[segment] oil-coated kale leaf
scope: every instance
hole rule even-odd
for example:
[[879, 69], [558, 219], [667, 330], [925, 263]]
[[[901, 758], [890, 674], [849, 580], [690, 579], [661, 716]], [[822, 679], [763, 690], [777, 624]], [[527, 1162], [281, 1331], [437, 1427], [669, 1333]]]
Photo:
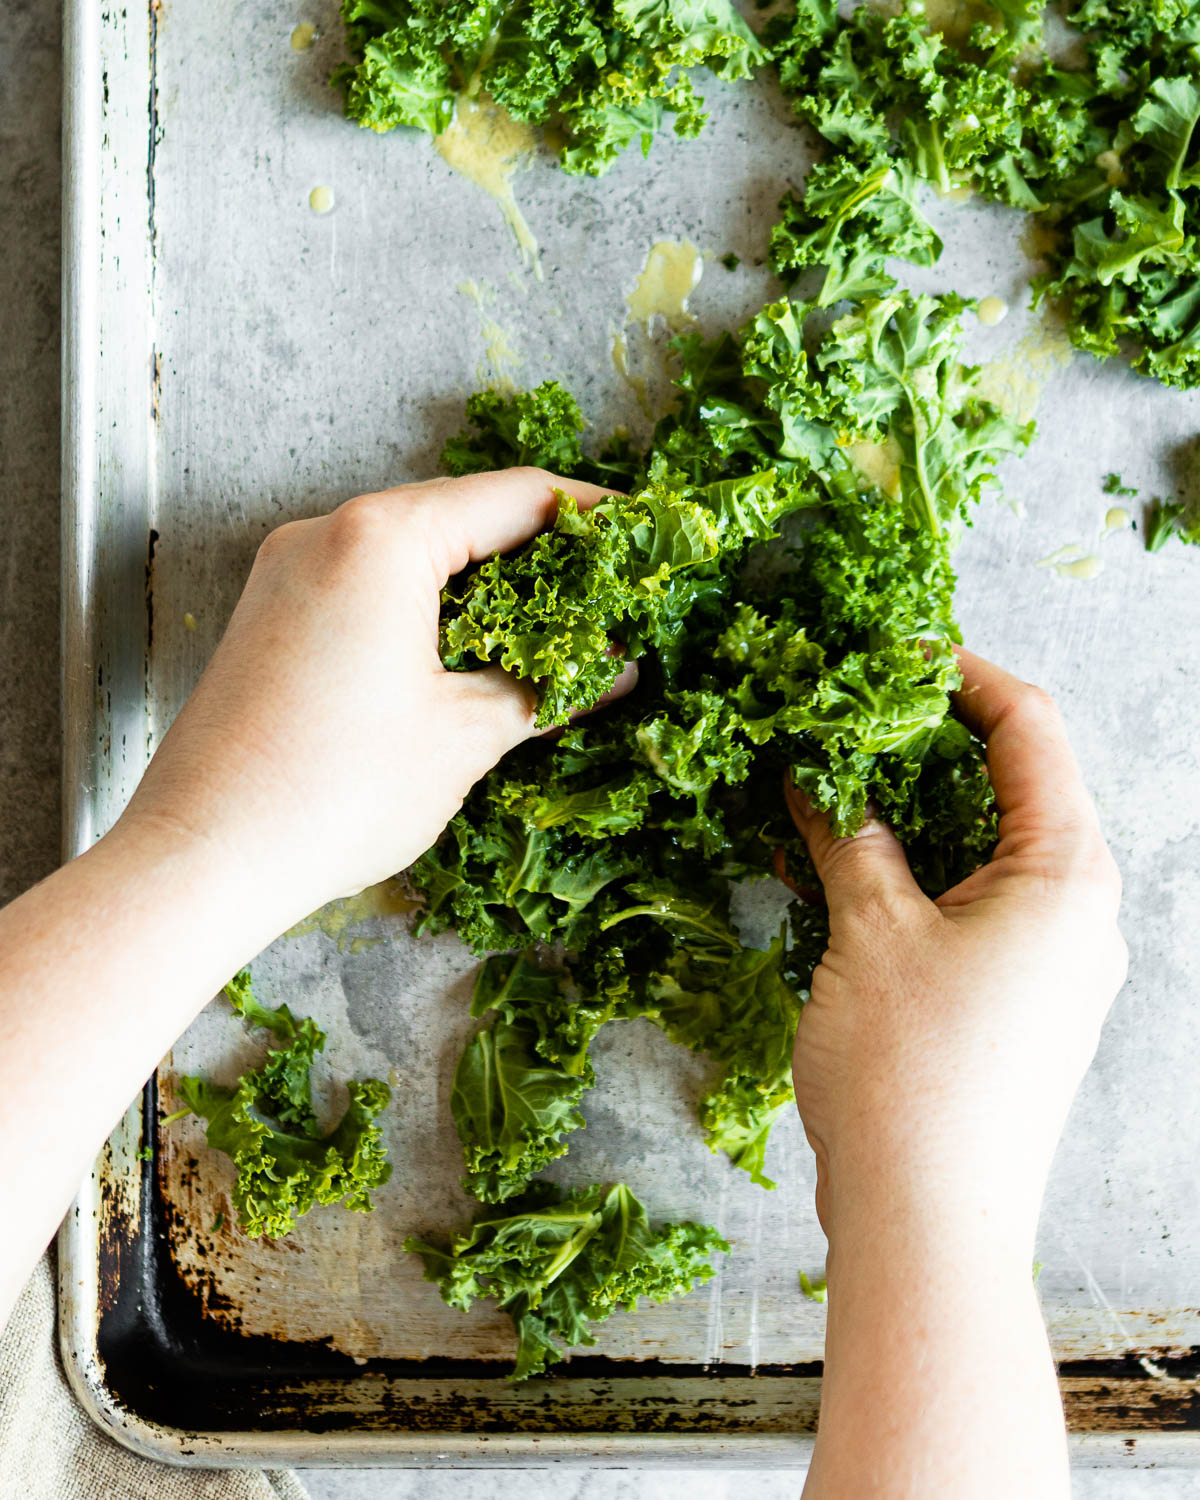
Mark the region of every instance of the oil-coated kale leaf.
[[695, 136], [704, 124], [703, 101], [694, 87], [692, 71], [703, 66], [725, 80], [745, 78], [766, 59], [762, 46], [729, 0], [343, 0], [342, 9], [351, 61], [336, 70], [333, 82], [342, 89], [346, 115], [379, 132], [405, 125], [437, 135], [451, 124], [459, 97], [489, 97], [519, 120], [538, 125], [553, 122], [560, 164], [572, 173], [603, 174], [632, 143], [647, 152], [667, 115], [680, 136]]

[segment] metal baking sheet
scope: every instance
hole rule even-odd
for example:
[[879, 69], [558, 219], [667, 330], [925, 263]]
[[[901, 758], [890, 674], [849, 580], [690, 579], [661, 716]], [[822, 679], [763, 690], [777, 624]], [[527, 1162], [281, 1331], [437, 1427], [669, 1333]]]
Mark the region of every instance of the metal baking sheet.
[[[699, 142], [660, 138], [647, 162], [630, 152], [601, 182], [569, 178], [543, 158], [516, 175], [513, 190], [541, 246], [539, 279], [495, 203], [410, 132], [378, 138], [346, 123], [325, 80], [341, 46], [332, 0], [113, 7], [67, 3], [64, 550], [67, 854], [83, 849], [111, 823], [216, 642], [261, 538], [281, 520], [323, 512], [348, 495], [427, 475], [479, 379], [565, 377], [599, 427], [646, 425], [637, 394], [611, 358], [631, 290], [653, 242], [687, 239], [707, 254], [691, 305], [702, 329], [736, 324], [777, 290], [760, 259], [781, 187], [802, 178], [813, 144], [769, 86], [709, 89], [713, 119]], [[317, 1016], [329, 1032], [330, 1097], [340, 1076], [375, 1073], [394, 1082], [387, 1132], [396, 1170], [371, 1217], [317, 1211], [280, 1245], [245, 1240], [232, 1223], [229, 1170], [192, 1121], [159, 1130], [178, 1073], [199, 1068], [230, 1079], [254, 1049], [219, 1002], [200, 1017], [114, 1132], [60, 1237], [62, 1350], [81, 1400], [118, 1439], [159, 1458], [188, 1463], [806, 1462], [814, 1427], [825, 1312], [798, 1295], [796, 1269], [822, 1266], [811, 1160], [794, 1118], [773, 1136], [770, 1195], [705, 1149], [691, 1115], [706, 1069], [643, 1022], [610, 1027], [593, 1047], [598, 1083], [559, 1176], [570, 1182], [626, 1178], [658, 1217], [716, 1222], [735, 1247], [718, 1280], [678, 1303], [616, 1318], [550, 1382], [506, 1384], [507, 1320], [446, 1310], [400, 1243], [407, 1232], [446, 1233], [470, 1215], [447, 1103], [475, 961], [452, 936], [417, 942], [395, 890], [326, 912], [275, 944], [255, 967], [262, 997]], [[1125, 874], [1132, 971], [1060, 1148], [1041, 1226], [1042, 1289], [1080, 1462], [1196, 1462], [1200, 1333], [1200, 1109], [1197, 1102], [1200, 872], [1200, 559], [1177, 546], [1151, 558], [1129, 530], [1101, 539], [1109, 469], [1151, 494], [1193, 485], [1197, 398], [1071, 355], [1054, 327], [1023, 311], [1030, 264], [1023, 218], [992, 206], [930, 201], [948, 252], [923, 284], [1007, 298], [1010, 317], [971, 336], [994, 391], [1039, 413], [1037, 446], [1004, 472], [1008, 504], [988, 502], [960, 550], [961, 610], [970, 643], [1058, 694]], [[663, 335], [628, 326], [629, 361], [661, 400]], [[1088, 581], [1037, 564], [1069, 542], [1097, 551], [1104, 570]], [[298, 22], [318, 29], [310, 51], [289, 45]], [[333, 189], [332, 213], [309, 208], [316, 186]]]

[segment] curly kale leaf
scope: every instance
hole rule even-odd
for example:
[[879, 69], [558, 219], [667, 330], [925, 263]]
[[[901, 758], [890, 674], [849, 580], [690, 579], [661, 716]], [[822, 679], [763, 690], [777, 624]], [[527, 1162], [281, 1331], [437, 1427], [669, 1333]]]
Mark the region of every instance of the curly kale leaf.
[[409, 1236], [404, 1249], [421, 1256], [425, 1274], [450, 1306], [466, 1312], [475, 1300], [491, 1298], [512, 1320], [519, 1344], [511, 1378], [519, 1381], [541, 1373], [569, 1347], [596, 1343], [591, 1327], [621, 1308], [633, 1310], [642, 1296], [661, 1303], [684, 1294], [714, 1274], [710, 1256], [730, 1248], [714, 1229], [688, 1222], [651, 1229], [644, 1207], [626, 1185], [620, 1184], [562, 1192], [546, 1185], [500, 1212], [486, 1211], [446, 1249]]
[[442, 655], [448, 667], [461, 668], [472, 662], [497, 662], [515, 675], [536, 682], [541, 700], [537, 721], [540, 728], [565, 723], [573, 713], [588, 710], [611, 688], [623, 664], [614, 642], [635, 658], [650, 648], [668, 652], [679, 638], [685, 616], [715, 585], [714, 561], [724, 553], [740, 550], [747, 539], [771, 537], [776, 520], [794, 503], [790, 488], [771, 473], [695, 488], [662, 473], [631, 497], [614, 496], [582, 511], [571, 496], [561, 493], [555, 527], [532, 540], [515, 557], [491, 559], [470, 575], [461, 593], [448, 588], [443, 600]]
[[494, 390], [479, 391], [468, 399], [466, 410], [469, 425], [447, 443], [441, 455], [442, 466], [455, 476], [516, 466], [535, 465], [565, 476], [574, 475], [583, 463], [580, 440], [585, 425], [575, 399], [556, 382], [546, 381], [534, 390], [505, 396]]
[[343, 0], [342, 10], [352, 62], [338, 69], [333, 80], [343, 91], [347, 116], [380, 132], [406, 125], [437, 134], [450, 126], [459, 94], [489, 96], [516, 118], [536, 125], [554, 121], [562, 165], [569, 171], [602, 175], [631, 143], [647, 152], [665, 116], [672, 115], [678, 135], [697, 135], [706, 117], [690, 74], [701, 65], [727, 80], [744, 78], [766, 58], [760, 44], [729, 0], [442, 0]]
[[780, 203], [783, 217], [770, 233], [771, 266], [781, 274], [798, 273], [812, 266], [825, 267], [826, 274], [816, 302], [824, 308], [844, 299], [856, 299], [891, 288], [896, 283], [886, 268], [886, 259], [897, 256], [924, 267], [935, 264], [943, 245], [916, 203], [917, 175], [903, 160], [878, 159], [866, 172], [851, 156], [837, 156], [810, 169], [802, 195], [790, 194]]
[[281, 1045], [270, 1050], [262, 1066], [243, 1075], [232, 1090], [193, 1075], [179, 1080], [179, 1092], [188, 1109], [205, 1119], [207, 1144], [231, 1157], [237, 1170], [232, 1199], [245, 1234], [280, 1238], [291, 1232], [298, 1218], [317, 1205], [339, 1204], [358, 1212], [372, 1209], [370, 1193], [388, 1180], [391, 1172], [376, 1119], [390, 1100], [390, 1089], [376, 1078], [347, 1083], [348, 1106], [339, 1124], [325, 1134], [312, 1107], [311, 1070], [316, 1054], [324, 1049], [325, 1035], [309, 1017], [297, 1022], [287, 1007], [265, 1008], [253, 996], [248, 970], [243, 970], [225, 988], [232, 1007], [251, 1024], [266, 1028]]
[[467, 1168], [463, 1182], [465, 1189], [484, 1202], [500, 1202], [523, 1191], [530, 1177], [568, 1150], [562, 1138], [585, 1124], [577, 1106], [582, 1093], [594, 1082], [590, 1065], [585, 1058], [582, 1071], [572, 1073], [537, 1053], [538, 1026], [499, 1017], [475, 1036], [461, 1056], [452, 1086], [451, 1105]]
[[834, 8], [802, 4], [769, 23], [767, 37], [783, 86], [798, 113], [830, 142], [863, 166], [878, 168], [900, 160], [944, 192], [966, 181], [1018, 207], [1041, 208], [1035, 185], [1051, 163], [1077, 148], [1083, 124], [1079, 111], [1053, 106], [1032, 94], [1014, 60], [1039, 44], [1043, 5], [1037, 0], [1011, 0], [990, 9], [994, 20], [981, 19], [966, 34], [944, 35], [927, 23], [923, 6], [906, 6], [896, 15], [865, 4], [840, 20]]
[[700, 1118], [711, 1150], [722, 1151], [756, 1183], [769, 1189], [775, 1185], [764, 1173], [766, 1140], [776, 1119], [794, 1100], [791, 1077], [792, 1050], [801, 999], [783, 974], [787, 946], [783, 934], [764, 951], [736, 945], [722, 954], [699, 953], [682, 942], [663, 969], [650, 975], [646, 990], [654, 1008], [647, 1012], [671, 1040], [711, 1056], [724, 1068], [719, 1084], [701, 1104]]
[[1149, 502], [1144, 508], [1144, 544], [1147, 551], [1157, 552], [1174, 536], [1184, 542], [1200, 546], [1200, 507], [1156, 498]]

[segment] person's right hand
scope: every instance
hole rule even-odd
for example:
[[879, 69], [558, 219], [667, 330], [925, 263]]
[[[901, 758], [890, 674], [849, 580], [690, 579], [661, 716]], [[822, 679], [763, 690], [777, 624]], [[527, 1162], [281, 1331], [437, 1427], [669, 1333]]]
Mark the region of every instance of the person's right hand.
[[798, 1025], [793, 1069], [798, 1106], [818, 1163], [818, 1211], [829, 1235], [853, 1205], [866, 1203], [876, 1215], [898, 1198], [947, 1207], [948, 1218], [976, 1211], [1019, 1247], [1032, 1240], [1045, 1177], [1075, 1091], [1093, 1056], [1103, 1020], [1126, 975], [1126, 948], [1116, 925], [1121, 885], [1054, 702], [1045, 693], [962, 650], [963, 689], [955, 696], [960, 717], [987, 743], [988, 767], [1000, 812], [1000, 839], [991, 862], [934, 902], [917, 888], [898, 840], [880, 821], [869, 820], [853, 838], [834, 839], [827, 820], [789, 785], [788, 801], [826, 891], [832, 935]]

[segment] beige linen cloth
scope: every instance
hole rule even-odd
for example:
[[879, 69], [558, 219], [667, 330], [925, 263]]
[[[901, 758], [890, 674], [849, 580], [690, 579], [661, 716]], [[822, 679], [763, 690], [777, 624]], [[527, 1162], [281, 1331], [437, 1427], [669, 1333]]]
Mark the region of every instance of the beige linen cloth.
[[286, 1471], [177, 1469], [140, 1458], [108, 1438], [79, 1407], [68, 1385], [58, 1357], [53, 1250], [39, 1264], [0, 1337], [0, 1497], [4, 1500], [308, 1500], [296, 1478]]

